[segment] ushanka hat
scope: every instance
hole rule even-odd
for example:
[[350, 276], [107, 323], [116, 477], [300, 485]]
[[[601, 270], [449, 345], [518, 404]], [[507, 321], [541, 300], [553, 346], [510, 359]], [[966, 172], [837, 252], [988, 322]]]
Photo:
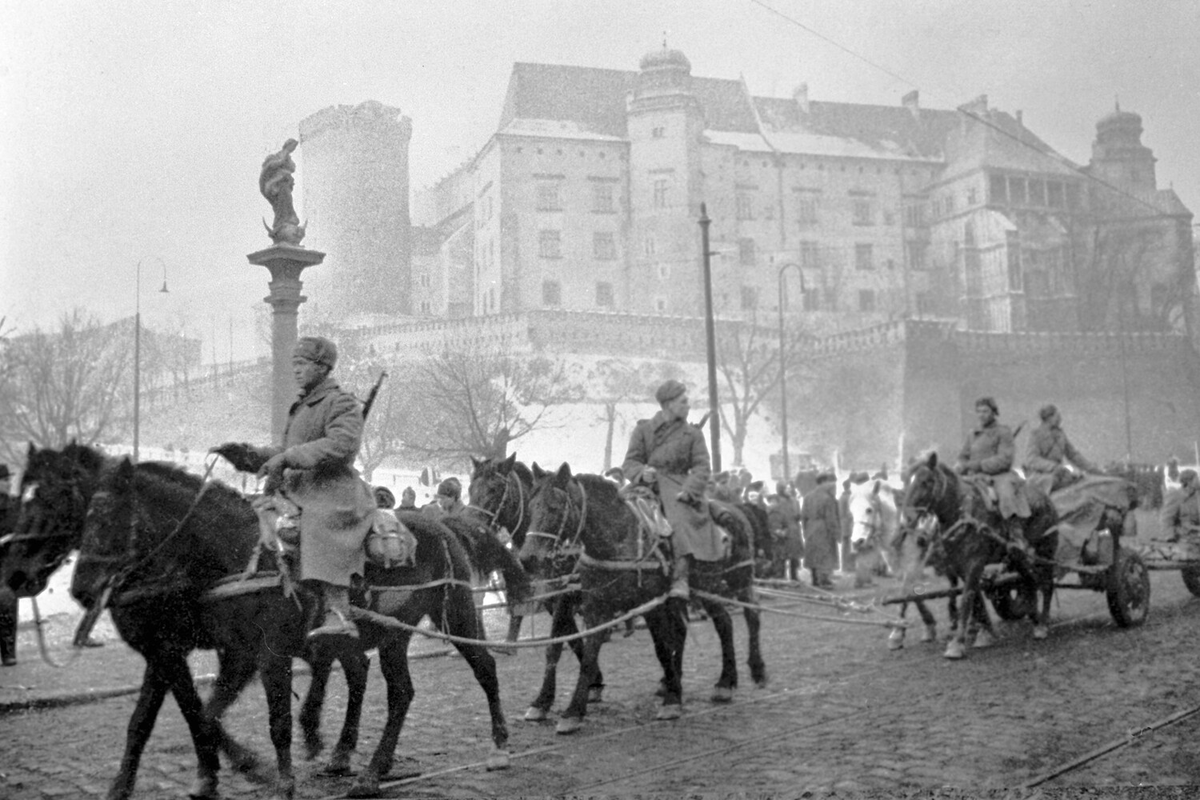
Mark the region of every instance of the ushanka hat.
[[672, 401], [687, 392], [685, 384], [671, 378], [659, 386], [655, 394], [655, 399], [660, 405]]
[[331, 369], [335, 366], [338, 355], [336, 345], [327, 338], [316, 336], [306, 336], [298, 340], [293, 351], [293, 357], [300, 357], [316, 363], [324, 365]]

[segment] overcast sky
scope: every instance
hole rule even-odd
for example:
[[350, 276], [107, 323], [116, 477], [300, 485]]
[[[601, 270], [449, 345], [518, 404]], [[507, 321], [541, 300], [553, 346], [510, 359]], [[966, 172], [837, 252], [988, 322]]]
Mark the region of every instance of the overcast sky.
[[[205, 340], [204, 358], [245, 357], [252, 351], [252, 306], [266, 294], [267, 271], [247, 264], [246, 255], [269, 245], [260, 220], [272, 212], [256, 185], [261, 160], [296, 132], [299, 120], [324, 107], [373, 99], [402, 109], [413, 121], [410, 163], [413, 190], [428, 185], [474, 154], [495, 130], [513, 62], [553, 63], [635, 70], [642, 54], [667, 44], [685, 52], [699, 77], [744, 78], [753, 94], [785, 97], [803, 80], [813, 100], [890, 104], [915, 87], [925, 107], [952, 108], [982, 94], [1003, 111], [1023, 110], [1026, 125], [1076, 163], [1087, 163], [1097, 120], [1113, 109], [1115, 99], [1144, 119], [1144, 142], [1157, 156], [1159, 187], [1173, 186], [1189, 209], [1200, 210], [1200, 4], [1194, 0], [837, 0], [639, 0], [483, 2], [479, 0], [176, 2], [160, 0], [0, 0], [0, 314], [21, 329], [52, 324], [62, 312], [84, 305], [106, 320], [134, 312], [137, 262], [143, 262], [141, 308], [149, 324], [175, 322]], [[312, 230], [304, 244], [322, 250], [320, 232]], [[301, 196], [305, 179], [301, 149], [297, 179]], [[165, 273], [171, 294], [157, 293]]]

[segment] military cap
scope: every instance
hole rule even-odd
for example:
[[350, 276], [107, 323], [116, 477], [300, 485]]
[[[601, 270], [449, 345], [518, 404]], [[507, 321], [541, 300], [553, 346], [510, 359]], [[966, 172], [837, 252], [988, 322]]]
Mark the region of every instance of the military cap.
[[293, 351], [293, 357], [300, 357], [316, 363], [325, 365], [331, 369], [335, 366], [338, 355], [336, 345], [327, 338], [316, 336], [301, 337], [297, 342]]
[[672, 401], [685, 393], [687, 389], [685, 385], [679, 381], [673, 379], [669, 379], [659, 386], [655, 394], [656, 401], [661, 405]]
[[1045, 422], [1057, 413], [1057, 407], [1053, 404], [1047, 404], [1042, 407], [1039, 412], [1040, 419]]
[[376, 504], [379, 508], [390, 509], [394, 508], [396, 501], [393, 493], [387, 486], [377, 486], [373, 488], [373, 493]]
[[985, 406], [990, 408], [994, 414], [1000, 414], [995, 399], [989, 396], [984, 396], [975, 401], [974, 407]]
[[819, 472], [815, 479], [817, 484], [822, 484], [830, 482], [836, 482], [837, 478], [835, 472], [831, 470]]
[[460, 498], [462, 489], [461, 484], [457, 478], [453, 477], [448, 477], [439, 484], [436, 494], [440, 496], [449, 497], [456, 500]]

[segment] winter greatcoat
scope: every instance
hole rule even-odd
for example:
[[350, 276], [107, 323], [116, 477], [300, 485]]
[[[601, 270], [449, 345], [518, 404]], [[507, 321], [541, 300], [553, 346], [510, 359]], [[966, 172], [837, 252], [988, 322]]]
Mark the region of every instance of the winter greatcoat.
[[982, 474], [990, 477], [995, 488], [1000, 512], [1004, 519], [1014, 515], [1021, 518], [1027, 518], [1032, 514], [1027, 499], [1019, 483], [1019, 478], [1012, 468], [1015, 452], [1014, 438], [1011, 429], [994, 421], [986, 426], [974, 429], [968, 436], [959, 455], [959, 465], [964, 475]]
[[[719, 533], [711, 518], [705, 494], [711, 467], [707, 447], [702, 432], [684, 420], [667, 421], [660, 410], [652, 419], [639, 421], [632, 434], [622, 470], [631, 484], [646, 483], [642, 478], [643, 470], [648, 466], [656, 468], [657, 476], [654, 486], [661, 499], [664, 513], [671, 525], [675, 556], [691, 555], [698, 561], [717, 561], [723, 559], [724, 551]], [[696, 500], [695, 504], [681, 502], [677, 497], [683, 490]]]
[[336, 381], [328, 377], [309, 392], [299, 397], [291, 407], [285, 429], [283, 453], [285, 460], [283, 493], [301, 508], [300, 580], [320, 580], [338, 586], [349, 586], [353, 574], [363, 574], [365, 557], [364, 541], [370, 527], [376, 505], [371, 489], [352, 468], [361, 442], [363, 419], [360, 403], [352, 394], [342, 391]]
[[838, 568], [838, 542], [841, 530], [838, 499], [835, 495], [836, 483], [831, 481], [819, 485], [804, 496], [800, 513], [804, 539], [803, 567], [819, 572], [832, 572]]
[[1160, 514], [1161, 531], [1174, 539], [1200, 533], [1200, 484], [1194, 483], [1187, 487], [1182, 487], [1168, 494]]

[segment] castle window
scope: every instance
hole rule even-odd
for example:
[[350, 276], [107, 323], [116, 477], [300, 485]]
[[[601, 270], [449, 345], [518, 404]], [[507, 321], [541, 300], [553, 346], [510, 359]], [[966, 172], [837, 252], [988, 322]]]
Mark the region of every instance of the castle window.
[[923, 271], [927, 269], [927, 243], [922, 241], [914, 240], [910, 240], [905, 243], [907, 254], [908, 266], [910, 270], [919, 271]]
[[1031, 205], [1042, 206], [1046, 206], [1045, 187], [1045, 182], [1041, 180], [1035, 180], [1031, 179], [1028, 183], [1029, 197], [1029, 201]]
[[876, 309], [876, 296], [873, 290], [865, 289], [867, 290], [860, 290], [858, 294], [859, 300], [859, 312], [874, 312]]
[[743, 266], [753, 266], [756, 261], [755, 241], [751, 238], [740, 238], [738, 243], [739, 245], [739, 263]]
[[1024, 178], [1014, 177], [1010, 177], [1008, 181], [1010, 202], [1015, 205], [1023, 205], [1027, 203], [1026, 182]]
[[648, 258], [654, 257], [656, 250], [656, 244], [654, 236], [647, 236], [644, 240], [644, 255]]
[[554, 259], [561, 258], [561, 235], [559, 230], [541, 230], [539, 233], [539, 256], [543, 258]]
[[736, 203], [736, 215], [738, 220], [754, 220], [752, 197], [749, 194], [743, 193], [738, 193]]
[[560, 182], [556, 181], [544, 181], [537, 184], [537, 202], [536, 209], [539, 211], [562, 211], [562, 206], [560, 196]]
[[1009, 290], [1015, 292], [1019, 292], [1023, 291], [1022, 272], [1022, 267], [1019, 247], [1010, 245], [1008, 249], [1008, 276]]
[[853, 224], [860, 226], [868, 226], [874, 224], [874, 220], [872, 202], [869, 198], [853, 198]]
[[544, 280], [542, 286], [542, 306], [561, 306], [561, 286], [558, 281], [548, 280]]
[[668, 181], [665, 179], [656, 179], [653, 185], [653, 205], [657, 208], [663, 208], [667, 207], [668, 197]]
[[1048, 206], [1055, 208], [1063, 208], [1065, 205], [1063, 187], [1061, 183], [1052, 181], [1047, 183]]
[[800, 229], [805, 229], [816, 225], [818, 221], [818, 204], [819, 198], [817, 194], [810, 192], [801, 192], [797, 191], [797, 218]]
[[948, 215], [954, 213], [955, 207], [955, 199], [953, 193], [947, 193], [944, 199], [944, 213]]
[[925, 226], [925, 207], [923, 203], [917, 202], [912, 202], [904, 205], [904, 226], [912, 228], [918, 228]]
[[670, 265], [666, 263], [660, 263], [657, 267], [657, 273], [659, 278], [665, 280], [670, 278]]
[[800, 263], [802, 268], [809, 269], [821, 269], [820, 253], [818, 243], [814, 241], [800, 241]]
[[992, 174], [988, 183], [990, 187], [989, 194], [990, 203], [1001, 204], [1007, 204], [1008, 200], [1007, 185], [1007, 180], [1005, 176]]
[[596, 282], [596, 305], [602, 307], [612, 307], [614, 303], [613, 288], [611, 283], [607, 282]]
[[874, 269], [873, 258], [873, 244], [855, 244], [855, 263], [856, 269], [865, 271]]
[[977, 188], [974, 186], [969, 186], [967, 189], [967, 202], [968, 206], [973, 206], [977, 204], [978, 198]]
[[665, 134], [665, 128], [660, 126], [652, 128], [652, 138], [664, 138]]
[[595, 213], [611, 213], [615, 212], [613, 194], [613, 184], [606, 182], [595, 182], [593, 185], [593, 204], [592, 211]]
[[754, 287], [744, 286], [741, 289], [741, 309], [744, 311], [752, 311], [756, 309], [758, 305], [758, 292]]
[[596, 260], [615, 260], [617, 257], [616, 247], [613, 232], [595, 232], [593, 236], [593, 255]]
[[660, 296], [655, 298], [655, 308], [656, 312], [661, 313], [665, 313], [667, 310], [667, 301], [665, 297]]
[[916, 295], [916, 312], [918, 316], [931, 316], [934, 312], [932, 295], [928, 292], [918, 292]]

